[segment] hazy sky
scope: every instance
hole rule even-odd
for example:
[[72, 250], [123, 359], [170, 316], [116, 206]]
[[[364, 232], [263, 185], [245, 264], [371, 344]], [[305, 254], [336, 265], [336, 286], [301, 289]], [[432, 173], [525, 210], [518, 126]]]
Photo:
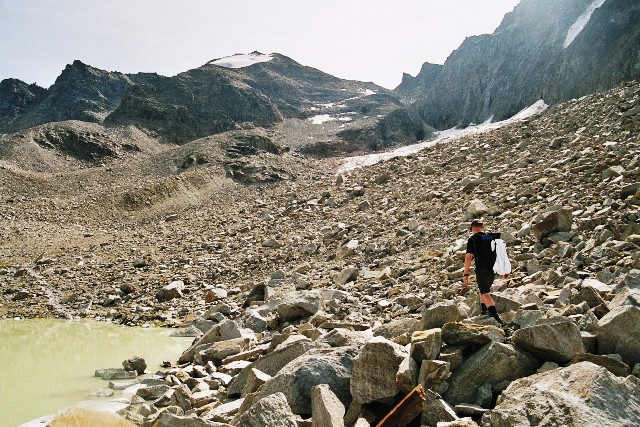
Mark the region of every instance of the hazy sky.
[[389, 88], [397, 87], [404, 71], [415, 76], [424, 62], [443, 63], [449, 54], [468, 36], [493, 32], [507, 12], [512, 11], [518, 0], [189, 0], [0, 0], [0, 80], [11, 77], [49, 87], [66, 65], [76, 59], [101, 69], [126, 72], [155, 72], [165, 75], [173, 75], [201, 65], [212, 59], [256, 50], [266, 53], [279, 52], [301, 63], [343, 78], [370, 81]]

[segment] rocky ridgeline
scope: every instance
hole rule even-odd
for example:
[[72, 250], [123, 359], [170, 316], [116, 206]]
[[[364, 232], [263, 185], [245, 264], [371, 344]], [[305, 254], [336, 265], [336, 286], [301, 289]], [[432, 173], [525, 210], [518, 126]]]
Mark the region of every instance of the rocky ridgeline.
[[[421, 383], [427, 396], [419, 425], [636, 425], [640, 420], [640, 258], [640, 189], [639, 174], [640, 84], [630, 84], [554, 107], [543, 114], [486, 133], [454, 139], [412, 155], [332, 177], [322, 172], [331, 162], [304, 163], [311, 170], [305, 178], [261, 187], [230, 187], [229, 192], [156, 221], [141, 221], [133, 233], [123, 224], [92, 258], [76, 258], [85, 250], [80, 242], [61, 254], [29, 264], [4, 266], [1, 277], [8, 285], [2, 299], [4, 315], [28, 314], [40, 295], [48, 296], [52, 312], [114, 319], [125, 324], [157, 322], [184, 327], [180, 332], [196, 338], [174, 366], [137, 385], [136, 397], [123, 415], [139, 424], [165, 426], [339, 426], [373, 426], [412, 388]], [[496, 304], [506, 327], [481, 314], [476, 289], [460, 296], [464, 250], [470, 218], [482, 216], [490, 230], [502, 232], [515, 270], [511, 278], [494, 283]], [[85, 288], [87, 293], [65, 301], [56, 297], [88, 271], [108, 279]]]

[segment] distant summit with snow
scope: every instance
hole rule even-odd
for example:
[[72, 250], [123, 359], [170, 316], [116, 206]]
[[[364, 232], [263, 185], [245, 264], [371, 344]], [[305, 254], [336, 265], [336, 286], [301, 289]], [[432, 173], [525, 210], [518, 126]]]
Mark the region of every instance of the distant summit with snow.
[[623, 81], [640, 78], [640, 0], [522, 0], [511, 13], [507, 14], [494, 34], [469, 37], [448, 58], [443, 66], [426, 63], [417, 77], [405, 75], [401, 84], [395, 91], [406, 102], [412, 104], [427, 123], [439, 129], [505, 119], [540, 100], [553, 104], [611, 88]]
[[232, 56], [217, 59], [209, 62], [211, 64], [226, 68], [242, 68], [250, 66], [259, 63], [271, 61], [274, 57], [273, 58], [273, 54], [268, 55], [255, 51], [248, 54], [236, 54]]

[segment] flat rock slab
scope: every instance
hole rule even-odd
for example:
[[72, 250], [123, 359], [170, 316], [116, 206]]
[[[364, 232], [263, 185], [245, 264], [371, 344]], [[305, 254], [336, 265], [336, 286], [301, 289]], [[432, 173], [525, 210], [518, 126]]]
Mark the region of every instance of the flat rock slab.
[[95, 376], [107, 380], [129, 379], [136, 378], [138, 374], [136, 371], [129, 371], [119, 368], [108, 368], [106, 369], [99, 369], [95, 371]]
[[503, 329], [495, 326], [487, 325], [468, 324], [458, 323], [446, 323], [442, 329], [442, 340], [451, 345], [468, 344], [478, 344], [482, 345], [487, 344], [493, 341], [503, 343], [505, 340], [505, 334]]
[[611, 357], [596, 355], [588, 353], [581, 353], [583, 354], [578, 354], [573, 357], [570, 363], [573, 364], [587, 361], [605, 368], [610, 372], [618, 376], [625, 377], [631, 374], [631, 368], [625, 363], [619, 361]]
[[581, 362], [564, 368], [556, 369], [514, 381], [501, 395], [495, 408], [483, 416], [482, 425], [495, 427], [530, 426], [636, 426], [640, 418], [640, 382], [618, 377], [603, 368], [588, 362]]
[[585, 353], [585, 349], [579, 328], [573, 323], [569, 321], [535, 325], [517, 330], [513, 335], [512, 338], [513, 343], [540, 359], [546, 361], [550, 361], [558, 363], [563, 363], [567, 362], [575, 355], [581, 353]]

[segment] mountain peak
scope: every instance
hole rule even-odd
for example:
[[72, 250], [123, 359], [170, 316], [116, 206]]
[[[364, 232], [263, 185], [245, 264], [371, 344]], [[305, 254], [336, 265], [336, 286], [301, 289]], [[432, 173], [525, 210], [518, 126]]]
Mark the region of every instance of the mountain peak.
[[232, 69], [248, 67], [257, 63], [268, 62], [275, 58], [272, 54], [263, 54], [257, 51], [254, 51], [248, 54], [243, 54], [239, 53], [231, 56], [215, 59], [207, 63], [213, 65], [226, 68], [234, 68]]

